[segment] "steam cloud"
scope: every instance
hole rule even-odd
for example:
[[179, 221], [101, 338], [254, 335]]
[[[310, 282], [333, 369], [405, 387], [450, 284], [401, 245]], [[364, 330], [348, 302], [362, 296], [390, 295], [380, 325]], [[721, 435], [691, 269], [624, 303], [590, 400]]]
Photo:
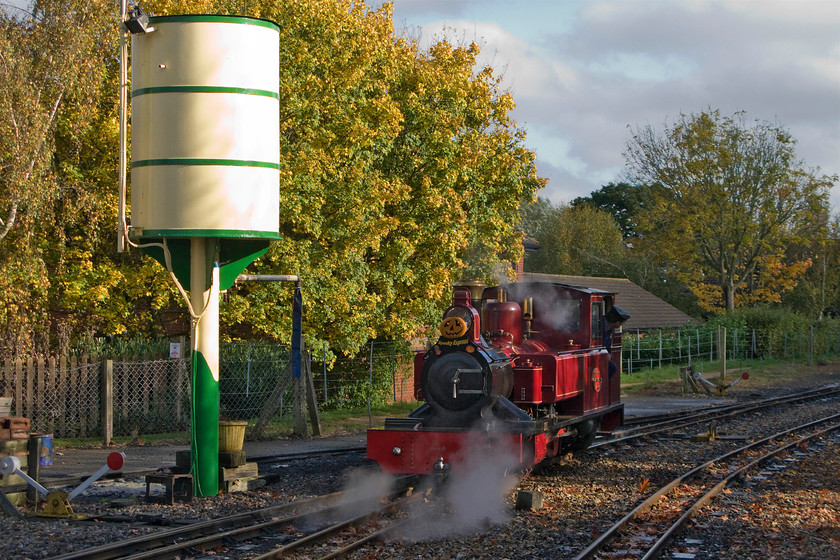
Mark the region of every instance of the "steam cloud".
[[467, 440], [477, 442], [471, 449], [462, 449], [459, 458], [459, 463], [449, 475], [443, 487], [438, 489], [439, 494], [428, 503], [419, 503], [412, 513], [413, 522], [408, 530], [403, 531], [402, 540], [415, 542], [447, 537], [468, 535], [485, 529], [492, 525], [508, 522], [510, 511], [504, 499], [518, 485], [519, 477], [514, 473], [519, 464], [518, 455], [511, 449], [506, 449], [498, 441], [487, 446], [486, 433], [477, 433]]
[[[411, 521], [393, 540], [405, 542], [417, 542], [454, 536], [463, 536], [485, 530], [493, 525], [507, 522], [511, 514], [506, 498], [520, 482], [517, 472], [519, 460], [516, 450], [503, 447], [502, 440], [494, 441], [494, 437], [486, 432], [474, 432], [466, 440], [476, 443], [470, 448], [461, 450], [456, 460], [457, 464], [450, 473], [445, 484], [435, 490], [426, 501], [415, 502], [409, 513]], [[373, 511], [381, 504], [381, 500], [394, 488], [394, 476], [386, 473], [360, 470], [351, 472], [343, 488], [348, 493], [340, 510], [341, 518], [361, 515]], [[314, 524], [320, 519], [311, 519]]]

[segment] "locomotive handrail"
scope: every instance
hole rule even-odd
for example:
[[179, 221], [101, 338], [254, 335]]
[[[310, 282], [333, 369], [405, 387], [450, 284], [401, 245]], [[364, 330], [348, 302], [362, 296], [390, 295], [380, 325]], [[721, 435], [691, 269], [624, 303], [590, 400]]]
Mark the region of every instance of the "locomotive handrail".
[[486, 394], [486, 387], [479, 390], [473, 390], [465, 389], [458, 391], [457, 385], [460, 381], [460, 374], [465, 373], [480, 374], [484, 372], [480, 369], [473, 369], [457, 368], [452, 380], [453, 393], [452, 398], [454, 399], [458, 398], [458, 392], [466, 394]]

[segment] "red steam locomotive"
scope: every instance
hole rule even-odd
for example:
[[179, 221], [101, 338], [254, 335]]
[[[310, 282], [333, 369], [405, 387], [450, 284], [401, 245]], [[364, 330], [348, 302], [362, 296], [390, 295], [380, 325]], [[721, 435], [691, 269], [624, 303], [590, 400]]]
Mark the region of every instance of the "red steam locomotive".
[[611, 431], [623, 424], [623, 406], [620, 402], [621, 341], [610, 344], [613, 328], [627, 320], [629, 315], [614, 304], [615, 293], [549, 282], [526, 282], [482, 289], [480, 297], [472, 300], [469, 288], [456, 287], [452, 305], [444, 312], [439, 339], [430, 350], [415, 357], [415, 396], [425, 403], [405, 418], [387, 418], [384, 428], [367, 431], [367, 456], [388, 472], [419, 474], [445, 473], [469, 464], [476, 450], [511, 449], [520, 467], [526, 468], [554, 455], [588, 448], [599, 431]]

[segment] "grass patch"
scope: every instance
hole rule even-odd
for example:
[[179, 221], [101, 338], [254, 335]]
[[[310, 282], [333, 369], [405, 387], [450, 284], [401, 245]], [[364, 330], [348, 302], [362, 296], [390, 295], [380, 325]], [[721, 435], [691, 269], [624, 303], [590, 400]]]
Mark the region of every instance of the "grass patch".
[[[749, 379], [741, 381], [729, 391], [743, 391], [785, 385], [814, 384], [819, 377], [836, 375], [838, 368], [838, 360], [821, 360], [812, 365], [792, 362], [788, 360], [758, 359], [754, 360], [727, 360], [725, 380], [727, 384], [740, 377], [744, 371], [749, 375]], [[621, 387], [623, 393], [642, 393], [662, 395], [679, 395], [683, 392], [680, 376], [680, 366], [667, 366], [667, 367], [648, 369], [635, 372], [631, 374], [623, 373]], [[719, 379], [721, 366], [719, 361], [696, 364], [696, 370], [702, 374], [705, 379], [714, 382]]]
[[[135, 437], [129, 436], [115, 436], [112, 440], [112, 447], [119, 448], [128, 446], [143, 445], [184, 444], [189, 444], [190, 438], [190, 432], [168, 432], [170, 433], [150, 434], [143, 434]], [[54, 438], [53, 443], [55, 447], [77, 448], [99, 448], [103, 447], [102, 436], [82, 438]]]
[[[324, 437], [362, 433], [371, 427], [381, 427], [386, 417], [398, 417], [405, 416], [422, 404], [418, 402], [408, 402], [389, 405], [372, 407], [369, 415], [367, 407], [350, 408], [319, 411], [319, 416], [322, 433]], [[276, 419], [269, 423], [265, 432], [267, 436], [273, 436], [285, 434], [291, 435], [294, 431], [294, 420], [288, 415], [280, 419]]]

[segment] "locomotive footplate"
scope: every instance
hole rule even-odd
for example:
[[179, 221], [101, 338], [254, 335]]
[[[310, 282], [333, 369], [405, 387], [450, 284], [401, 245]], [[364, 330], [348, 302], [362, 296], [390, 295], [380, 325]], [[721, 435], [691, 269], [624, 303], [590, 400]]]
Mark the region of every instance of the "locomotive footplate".
[[[624, 405], [618, 403], [581, 415], [526, 421], [499, 421], [472, 429], [424, 426], [423, 418], [386, 418], [384, 429], [372, 429], [367, 431], [367, 457], [375, 461], [387, 472], [406, 474], [431, 474], [441, 459], [452, 469], [467, 468], [477, 460], [501, 455], [513, 458], [523, 468], [537, 463], [558, 452], [557, 437], [563, 437], [566, 430], [593, 420], [603, 422], [622, 422]], [[575, 435], [571, 429], [567, 435]]]
[[517, 466], [526, 467], [542, 460], [545, 456], [547, 437], [544, 433], [528, 436], [518, 433], [494, 433], [473, 431], [407, 430], [369, 430], [367, 436], [367, 457], [377, 462], [385, 472], [404, 474], [430, 474], [435, 472], [436, 466], [442, 464], [452, 472], [471, 468], [479, 463], [504, 457], [511, 467]]
[[386, 418], [384, 425], [384, 430], [423, 431], [433, 431], [447, 433], [480, 432], [507, 433], [520, 433], [526, 436], [532, 436], [542, 433], [555, 433], [559, 430], [593, 419], [609, 417], [617, 417], [617, 424], [623, 424], [624, 403], [617, 403], [609, 406], [600, 408], [581, 415], [569, 415], [537, 420], [498, 420], [483, 426], [477, 425], [470, 429], [455, 427], [430, 427], [426, 425], [422, 416], [414, 417], [402, 417]]
[[412, 418], [386, 418], [384, 425], [384, 430], [407, 431], [417, 432], [424, 431], [447, 433], [487, 433], [508, 434], [515, 433], [530, 436], [546, 432], [549, 428], [549, 424], [546, 420], [516, 421], [496, 421], [483, 426], [479, 425], [471, 429], [467, 429], [455, 427], [430, 427], [425, 425], [422, 419]]

